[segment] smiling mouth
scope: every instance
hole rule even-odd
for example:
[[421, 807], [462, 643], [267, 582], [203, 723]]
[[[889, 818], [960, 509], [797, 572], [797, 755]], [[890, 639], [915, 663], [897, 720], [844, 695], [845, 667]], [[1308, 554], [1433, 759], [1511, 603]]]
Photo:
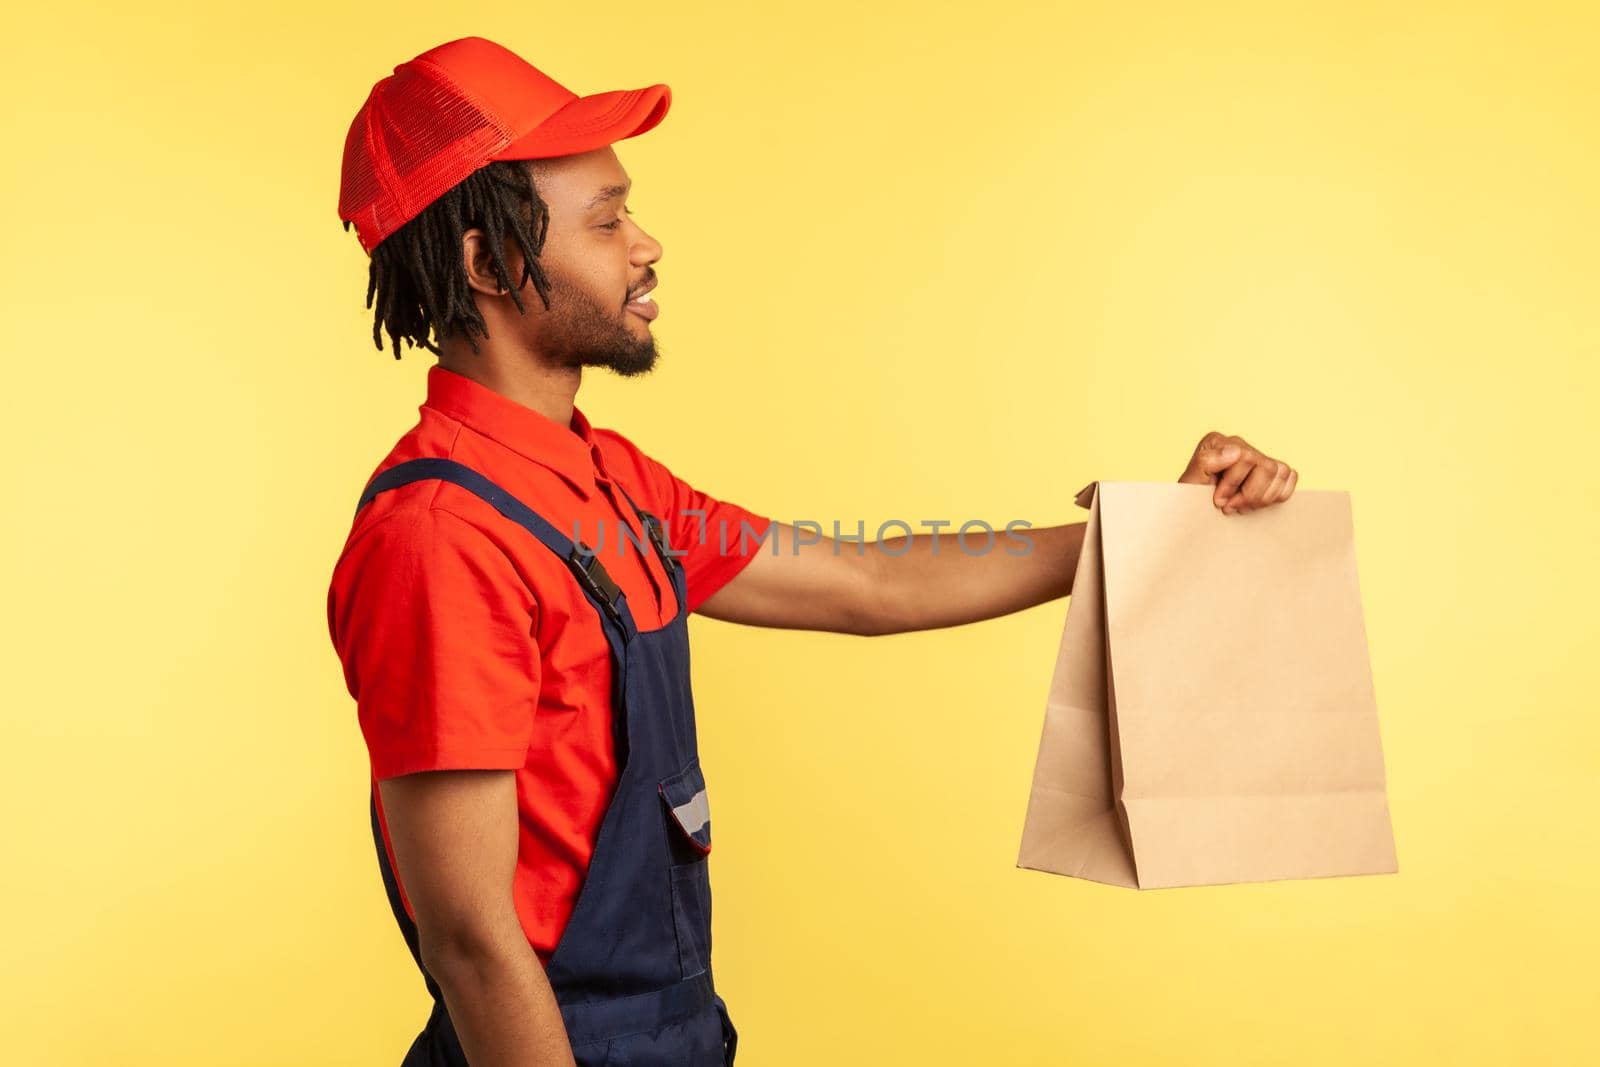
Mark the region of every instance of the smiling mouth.
[[625, 304], [626, 310], [638, 315], [648, 321], [653, 321], [659, 313], [659, 307], [654, 301], [652, 291], [646, 291]]

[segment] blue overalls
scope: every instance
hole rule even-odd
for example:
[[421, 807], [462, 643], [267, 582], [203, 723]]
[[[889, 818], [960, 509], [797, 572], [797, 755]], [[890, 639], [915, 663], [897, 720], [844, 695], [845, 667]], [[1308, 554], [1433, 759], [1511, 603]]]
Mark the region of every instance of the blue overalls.
[[[738, 1036], [722, 998], [715, 992], [711, 967], [710, 824], [690, 684], [686, 581], [679, 561], [669, 554], [659, 520], [628, 498], [670, 579], [679, 604], [674, 618], [654, 631], [638, 631], [624, 597], [594, 554], [479, 473], [450, 459], [426, 458], [403, 462], [375, 476], [361, 495], [357, 513], [378, 493], [421, 479], [442, 479], [466, 488], [533, 535], [568, 566], [598, 614], [611, 650], [614, 736], [619, 774], [576, 904], [546, 968], [578, 1067], [731, 1067]], [[406, 914], [383, 843], [374, 788], [369, 807], [379, 866], [392, 909], [434, 1001], [431, 1017], [402, 1062], [402, 1067], [469, 1067], [438, 986], [422, 965], [416, 926]]]

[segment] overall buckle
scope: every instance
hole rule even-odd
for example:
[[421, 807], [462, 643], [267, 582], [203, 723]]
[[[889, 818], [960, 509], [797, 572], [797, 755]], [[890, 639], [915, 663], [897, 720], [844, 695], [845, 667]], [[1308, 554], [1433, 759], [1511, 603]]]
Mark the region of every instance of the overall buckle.
[[613, 621], [620, 623], [621, 619], [615, 600], [620, 596], [620, 588], [608, 574], [595, 553], [579, 540], [566, 558], [566, 562], [581, 586], [601, 602], [603, 608]]

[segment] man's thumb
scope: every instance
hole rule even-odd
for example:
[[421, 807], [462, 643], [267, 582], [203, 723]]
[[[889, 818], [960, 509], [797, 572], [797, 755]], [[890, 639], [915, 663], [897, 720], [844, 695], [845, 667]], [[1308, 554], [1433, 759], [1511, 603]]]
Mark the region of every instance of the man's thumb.
[[1208, 475], [1220, 472], [1238, 461], [1242, 454], [1241, 448], [1235, 444], [1228, 444], [1219, 449], [1206, 450], [1200, 457], [1200, 469]]

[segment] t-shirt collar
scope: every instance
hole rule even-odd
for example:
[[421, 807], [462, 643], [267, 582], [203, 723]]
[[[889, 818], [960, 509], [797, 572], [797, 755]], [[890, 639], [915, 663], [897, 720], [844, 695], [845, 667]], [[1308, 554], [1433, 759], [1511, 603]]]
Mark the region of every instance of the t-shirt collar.
[[604, 471], [589, 421], [575, 405], [568, 427], [465, 376], [436, 364], [428, 369], [426, 405], [462, 423], [532, 461], [553, 469], [586, 496], [595, 487], [597, 471]]

